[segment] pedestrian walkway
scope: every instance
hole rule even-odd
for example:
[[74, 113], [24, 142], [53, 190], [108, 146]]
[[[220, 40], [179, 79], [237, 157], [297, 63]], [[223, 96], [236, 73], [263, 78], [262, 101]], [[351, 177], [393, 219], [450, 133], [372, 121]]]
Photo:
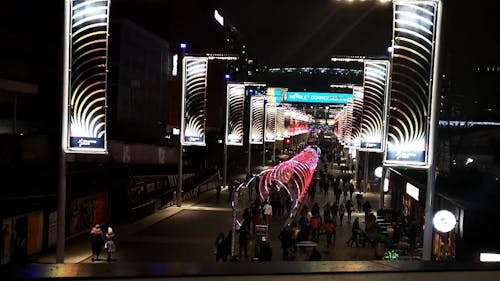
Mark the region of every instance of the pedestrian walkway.
[[[141, 258], [137, 253], [138, 249], [133, 249], [138, 241], [147, 241], [153, 243], [165, 243], [158, 236], [151, 236], [151, 230], [161, 224], [163, 228], [171, 225], [176, 228], [178, 234], [163, 234], [167, 235], [178, 235], [168, 239], [182, 243], [191, 244], [192, 251], [182, 252], [182, 259], [196, 261], [207, 261], [213, 259], [210, 249], [213, 245], [215, 233], [199, 233], [204, 236], [197, 239], [187, 239], [181, 232], [191, 230], [180, 227], [182, 225], [189, 225], [190, 215], [214, 213], [209, 217], [218, 220], [217, 225], [223, 226], [218, 230], [226, 233], [231, 226], [231, 204], [229, 200], [229, 191], [223, 188], [220, 202], [217, 202], [215, 189], [211, 189], [200, 194], [195, 198], [183, 202], [182, 207], [173, 206], [157, 211], [153, 214], [135, 222], [113, 226], [118, 241], [118, 251], [114, 256], [118, 262], [125, 260], [130, 261]], [[321, 260], [374, 260], [374, 248], [369, 246], [354, 248], [349, 247], [346, 243], [351, 233], [351, 224], [344, 220], [343, 225], [337, 225], [336, 241], [333, 247], [327, 248], [324, 234], [320, 235], [318, 243], [318, 249], [322, 256]], [[64, 259], [65, 263], [91, 263], [91, 254], [88, 236], [84, 235], [66, 241]], [[279, 217], [275, 215], [272, 219], [269, 231], [269, 238], [273, 254], [272, 259], [277, 261], [282, 260], [281, 244], [278, 235], [285, 222], [286, 216]], [[55, 263], [56, 257], [54, 250], [31, 256], [29, 261], [39, 263]], [[318, 188], [314, 201], [307, 202], [310, 209], [314, 202], [318, 202], [320, 207], [334, 200], [334, 196], [331, 190], [326, 194], [320, 193]], [[248, 199], [248, 190], [241, 190], [239, 200], [237, 216], [241, 221], [243, 209], [249, 207], [252, 200]], [[379, 207], [378, 194], [369, 192], [364, 194], [364, 198], [370, 201], [373, 211]], [[248, 249], [250, 258], [254, 256], [255, 242], [255, 237], [251, 235]], [[359, 217], [362, 229], [364, 226], [364, 213], [353, 212], [353, 219]], [[245, 177], [244, 173], [228, 177], [228, 182], [235, 180], [243, 181]], [[156, 256], [150, 256], [149, 259], [169, 260], [161, 253]], [[214, 226], [212, 222], [206, 221], [202, 227], [205, 231]], [[169, 253], [172, 259], [180, 258], [181, 254]], [[259, 167], [255, 169], [259, 171], [269, 167]], [[305, 259], [307, 257], [296, 257], [296, 260]], [[143, 242], [141, 247], [146, 247]], [[256, 199], [254, 193], [252, 199]], [[237, 249], [234, 254], [238, 255]]]

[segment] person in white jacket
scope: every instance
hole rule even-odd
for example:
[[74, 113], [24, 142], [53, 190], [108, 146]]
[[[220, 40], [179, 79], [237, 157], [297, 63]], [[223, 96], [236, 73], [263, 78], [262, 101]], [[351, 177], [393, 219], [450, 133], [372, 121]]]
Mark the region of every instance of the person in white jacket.
[[268, 225], [270, 225], [271, 219], [273, 213], [272, 206], [267, 198], [266, 201], [264, 205], [263, 211], [265, 223]]

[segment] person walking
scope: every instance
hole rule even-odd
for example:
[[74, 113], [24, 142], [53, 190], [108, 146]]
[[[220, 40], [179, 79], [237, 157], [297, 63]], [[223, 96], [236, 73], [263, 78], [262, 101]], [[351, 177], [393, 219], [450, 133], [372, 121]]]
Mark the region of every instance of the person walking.
[[369, 201], [370, 200], [366, 200], [362, 207], [365, 214], [365, 220], [366, 220], [371, 212], [371, 205]]
[[346, 208], [343, 202], [342, 201], [339, 207], [339, 215], [340, 225], [343, 225], [343, 219], [346, 209]]
[[98, 261], [104, 241], [104, 235], [99, 224], [97, 224], [91, 229], [90, 234], [90, 235], [92, 254], [92, 261]]
[[312, 236], [312, 240], [314, 241], [318, 241], [319, 239], [319, 235], [322, 223], [322, 221], [321, 216], [317, 213], [315, 213], [311, 219], [309, 221], [309, 225]]
[[115, 236], [115, 234], [112, 228], [110, 227], [108, 227], [106, 235], [105, 249], [106, 249], [108, 254], [107, 256], [107, 260], [108, 262], [112, 261], [112, 252], [113, 254], [116, 250], [116, 245], [114, 240]]
[[362, 204], [363, 198], [363, 194], [360, 192], [358, 192], [355, 197], [357, 205], [357, 211], [361, 213], [363, 209]]
[[334, 224], [337, 225], [337, 218], [339, 210], [339, 206], [337, 202], [334, 202], [331, 208], [332, 218]]
[[327, 244], [327, 248], [329, 248], [333, 245], [335, 244], [335, 239], [336, 229], [332, 219], [328, 220], [324, 226], [324, 230], [326, 235]]
[[284, 227], [283, 227], [278, 237], [281, 242], [281, 246], [283, 253], [282, 258], [284, 261], [288, 260], [289, 256], [289, 247], [291, 246], [292, 242], [292, 235], [291, 230], [289, 230], [286, 226]]
[[216, 261], [217, 262], [221, 260], [222, 261], [226, 261], [226, 256], [225, 239], [224, 234], [225, 233], [221, 232], [217, 235], [215, 242], [214, 249]]
[[248, 239], [249, 229], [248, 227], [249, 223], [245, 219], [238, 230], [239, 234], [239, 259], [241, 262], [242, 258], [242, 254], [244, 254], [245, 260], [248, 260]]
[[351, 247], [353, 247], [353, 243], [354, 245], [355, 243], [356, 247], [359, 247], [359, 237], [361, 233], [361, 229], [359, 223], [359, 218], [355, 218], [355, 219], [352, 226], [352, 233], [350, 239], [345, 243]]
[[221, 189], [221, 185], [216, 185], [216, 202], [219, 202], [220, 200]]
[[269, 199], [266, 199], [266, 201], [264, 205], [263, 212], [264, 217], [266, 225], [268, 225], [269, 226], [271, 222], [271, 218], [273, 214], [273, 210], [272, 206], [269, 201]]
[[353, 204], [351, 200], [347, 200], [346, 205], [345, 203], [345, 208], [347, 212], [347, 215], [348, 223], [351, 223], [352, 212], [354, 209], [354, 208]]

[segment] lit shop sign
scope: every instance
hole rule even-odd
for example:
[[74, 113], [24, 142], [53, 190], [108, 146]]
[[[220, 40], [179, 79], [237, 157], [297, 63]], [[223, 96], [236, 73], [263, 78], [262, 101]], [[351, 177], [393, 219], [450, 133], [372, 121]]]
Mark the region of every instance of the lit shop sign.
[[361, 148], [364, 148], [361, 150], [379, 150], [383, 147], [382, 146], [380, 142], [369, 142], [361, 141]]
[[406, 186], [406, 193], [411, 197], [418, 201], [419, 199], [419, 189], [415, 186], [409, 183], [407, 183]]
[[283, 96], [286, 91], [286, 89], [282, 88], [273, 88], [269, 87], [268, 86], [266, 95], [268, 102], [278, 103], [282, 103], [283, 101]]
[[65, 50], [64, 105], [63, 118], [64, 126], [63, 143], [65, 151], [71, 153], [106, 153], [106, 93], [108, 34], [109, 0], [85, 1], [69, 1], [65, 30]]
[[301, 103], [318, 103], [339, 104], [347, 104], [348, 100], [353, 98], [353, 93], [338, 93], [316, 92], [287, 92], [285, 96], [286, 97], [285, 102], [290, 102], [290, 103], [294, 102]]

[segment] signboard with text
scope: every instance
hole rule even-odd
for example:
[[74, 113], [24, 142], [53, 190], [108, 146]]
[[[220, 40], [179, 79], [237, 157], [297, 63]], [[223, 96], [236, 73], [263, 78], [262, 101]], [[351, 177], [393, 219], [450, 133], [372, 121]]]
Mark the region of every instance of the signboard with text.
[[68, 6], [69, 26], [65, 26], [65, 43], [68, 56], [64, 58], [68, 68], [66, 73], [65, 82], [67, 81], [68, 88], [64, 90], [65, 102], [65, 107], [63, 111], [64, 132], [63, 145], [66, 153], [106, 153], [107, 149], [106, 136], [106, 115], [107, 63], [109, 7], [109, 0], [92, 1], [80, 0], [72, 0]]

